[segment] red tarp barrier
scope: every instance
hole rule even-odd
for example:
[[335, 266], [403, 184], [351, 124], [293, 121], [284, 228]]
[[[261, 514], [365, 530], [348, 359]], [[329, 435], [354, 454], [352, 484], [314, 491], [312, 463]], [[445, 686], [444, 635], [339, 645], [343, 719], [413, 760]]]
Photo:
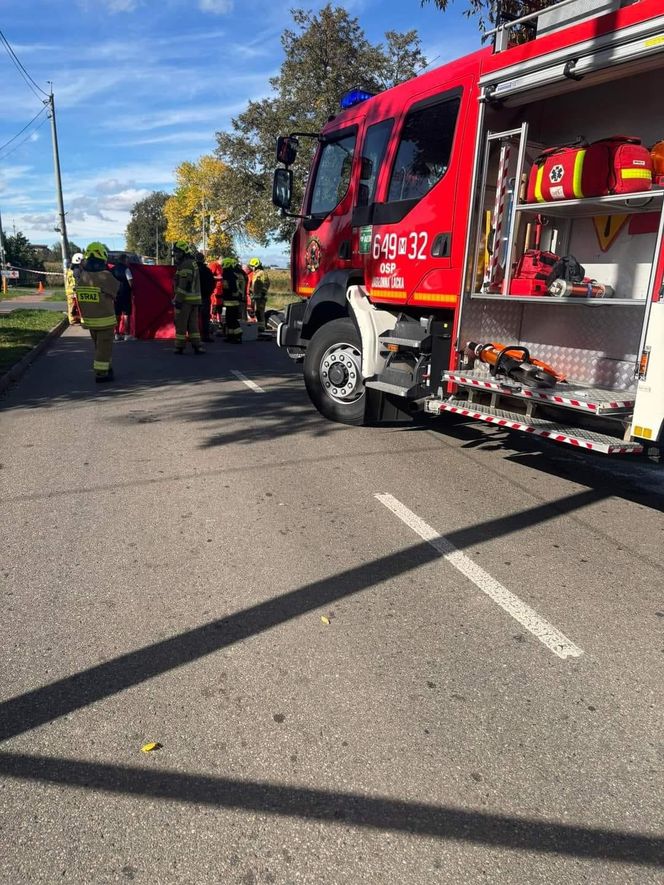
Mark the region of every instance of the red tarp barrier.
[[137, 339], [173, 339], [175, 334], [174, 325], [174, 314], [171, 302], [173, 297], [173, 280], [176, 269], [172, 266], [131, 264], [130, 267], [133, 278], [132, 293], [133, 306], [131, 322], [131, 332]]

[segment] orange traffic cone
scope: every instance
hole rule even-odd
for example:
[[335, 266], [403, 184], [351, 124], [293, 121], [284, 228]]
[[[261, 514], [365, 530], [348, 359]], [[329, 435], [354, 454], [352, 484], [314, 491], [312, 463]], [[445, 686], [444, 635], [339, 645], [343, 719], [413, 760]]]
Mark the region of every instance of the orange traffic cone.
[[38, 287], [37, 289], [38, 293], [43, 293], [44, 291], [44, 286], [42, 281], [40, 280], [38, 283]]

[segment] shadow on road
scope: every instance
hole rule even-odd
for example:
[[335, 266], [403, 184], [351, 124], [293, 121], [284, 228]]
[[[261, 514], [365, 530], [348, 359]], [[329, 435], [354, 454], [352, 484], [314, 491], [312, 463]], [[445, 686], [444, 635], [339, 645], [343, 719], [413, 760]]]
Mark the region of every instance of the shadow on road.
[[273, 784], [132, 767], [22, 754], [0, 753], [0, 774], [12, 778], [109, 793], [196, 804], [228, 809], [391, 831], [489, 846], [657, 867], [664, 861], [664, 840], [648, 835], [498, 815], [430, 804]]
[[[0, 703], [0, 741], [6, 740], [188, 663], [200, 659], [314, 610], [355, 594], [440, 558], [440, 554], [429, 543], [421, 542], [408, 548], [302, 586], [292, 591], [164, 640], [149, 645]], [[458, 550], [483, 541], [515, 534], [521, 530], [579, 510], [601, 499], [604, 495], [595, 491], [588, 491], [498, 519], [494, 519], [449, 533], [446, 537]]]

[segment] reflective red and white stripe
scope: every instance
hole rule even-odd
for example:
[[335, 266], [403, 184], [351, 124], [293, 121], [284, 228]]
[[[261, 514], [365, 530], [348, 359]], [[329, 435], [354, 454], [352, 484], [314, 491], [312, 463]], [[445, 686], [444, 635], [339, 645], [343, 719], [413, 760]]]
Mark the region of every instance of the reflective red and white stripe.
[[638, 453], [642, 451], [642, 446], [638, 444], [623, 444], [616, 442], [593, 440], [567, 433], [562, 433], [553, 428], [546, 428], [483, 412], [445, 402], [437, 404], [439, 412], [445, 411], [498, 426], [527, 433], [554, 441], [589, 450], [610, 454], [617, 454]]
[[631, 410], [634, 406], [634, 400], [600, 401], [573, 398], [568, 396], [535, 390], [504, 383], [497, 379], [485, 380], [449, 371], [446, 375], [446, 379], [457, 384], [500, 392], [520, 397], [540, 400], [566, 406], [599, 414], [600, 412]]

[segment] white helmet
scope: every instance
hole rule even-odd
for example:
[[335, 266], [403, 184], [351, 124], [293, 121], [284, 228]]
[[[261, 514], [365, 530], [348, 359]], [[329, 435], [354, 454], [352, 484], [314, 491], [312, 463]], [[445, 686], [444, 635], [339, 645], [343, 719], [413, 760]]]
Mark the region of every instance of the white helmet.
[[72, 254], [71, 263], [73, 265], [78, 265], [82, 263], [83, 259], [83, 253], [79, 252]]

